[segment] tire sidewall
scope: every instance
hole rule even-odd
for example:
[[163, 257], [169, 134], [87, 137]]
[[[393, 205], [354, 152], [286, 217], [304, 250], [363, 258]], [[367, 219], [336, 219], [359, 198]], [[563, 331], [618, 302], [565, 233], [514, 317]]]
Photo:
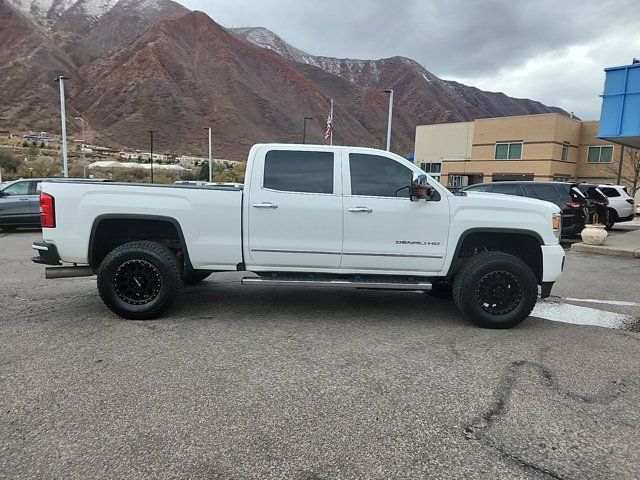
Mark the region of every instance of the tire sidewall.
[[[167, 262], [167, 258], [152, 249], [148, 249], [141, 246], [132, 246], [124, 245], [110, 252], [102, 262], [98, 271], [98, 288], [102, 298], [110, 309], [122, 317], [134, 319], [146, 319], [159, 314], [166, 310], [173, 300], [181, 286], [176, 275], [176, 267]], [[157, 269], [160, 275], [161, 285], [158, 295], [149, 303], [142, 305], [136, 305], [130, 304], [120, 298], [115, 289], [114, 282], [115, 274], [121, 265], [130, 260], [141, 260], [149, 262]]]
[[[510, 328], [522, 322], [530, 313], [537, 300], [538, 291], [536, 278], [528, 266], [518, 258], [511, 256], [504, 258], [493, 258], [477, 264], [467, 273], [460, 287], [461, 293], [459, 300], [459, 307], [480, 326], [490, 328]], [[477, 299], [478, 285], [480, 281], [485, 275], [498, 271], [505, 271], [514, 275], [518, 281], [522, 294], [521, 301], [515, 309], [505, 314], [495, 315], [485, 311], [480, 305]]]

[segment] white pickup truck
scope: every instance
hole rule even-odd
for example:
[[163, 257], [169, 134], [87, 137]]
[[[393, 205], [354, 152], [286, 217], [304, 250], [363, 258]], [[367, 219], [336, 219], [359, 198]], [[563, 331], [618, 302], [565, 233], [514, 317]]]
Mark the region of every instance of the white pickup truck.
[[56, 266], [45, 269], [47, 278], [97, 275], [98, 290], [107, 308], [128, 319], [153, 319], [169, 310], [184, 283], [197, 283], [213, 272], [248, 271], [241, 284], [280, 286], [320, 286], [423, 291], [442, 298], [451, 298], [467, 316], [482, 327], [510, 328], [528, 317], [539, 295], [546, 297], [561, 273], [565, 254], [559, 242], [561, 224], [558, 206], [542, 201], [498, 194], [476, 193], [454, 195], [410, 162], [390, 152], [363, 148], [260, 143], [250, 150], [244, 186], [178, 186], [52, 181], [43, 183], [40, 202], [44, 241], [34, 243], [37, 263]]

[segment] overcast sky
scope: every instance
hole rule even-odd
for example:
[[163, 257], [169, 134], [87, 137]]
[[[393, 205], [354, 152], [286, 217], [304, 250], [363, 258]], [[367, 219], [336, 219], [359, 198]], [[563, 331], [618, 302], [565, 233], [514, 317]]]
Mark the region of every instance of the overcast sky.
[[312, 54], [340, 57], [374, 59], [400, 55], [412, 58], [441, 78], [455, 80], [490, 91], [502, 91], [511, 96], [530, 98], [574, 112], [583, 119], [598, 119], [604, 76], [602, 68], [630, 63], [633, 57], [640, 57], [640, 0], [330, 0], [178, 0], [188, 8], [205, 11], [217, 22], [227, 27], [264, 26], [295, 46]]

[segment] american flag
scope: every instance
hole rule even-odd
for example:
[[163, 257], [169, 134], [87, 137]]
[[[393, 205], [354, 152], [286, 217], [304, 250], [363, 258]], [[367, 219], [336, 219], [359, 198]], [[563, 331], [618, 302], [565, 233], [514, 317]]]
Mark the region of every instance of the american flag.
[[325, 134], [325, 140], [329, 139], [332, 135], [333, 129], [333, 100], [331, 100], [331, 107], [330, 112], [327, 119], [327, 124]]

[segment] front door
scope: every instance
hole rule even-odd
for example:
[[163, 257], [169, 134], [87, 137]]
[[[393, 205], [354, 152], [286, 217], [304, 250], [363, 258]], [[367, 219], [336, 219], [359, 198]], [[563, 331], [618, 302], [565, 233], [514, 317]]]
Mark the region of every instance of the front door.
[[340, 266], [343, 227], [342, 192], [340, 154], [330, 148], [303, 151], [285, 147], [274, 149], [265, 146], [255, 154], [246, 208], [248, 235], [248, 249], [245, 253], [245, 258], [250, 258], [252, 266], [283, 269], [336, 269]]
[[409, 162], [399, 158], [366, 153], [349, 153], [345, 163], [343, 182], [345, 186], [344, 207], [344, 244], [341, 268], [347, 270], [362, 270], [377, 273], [403, 272], [419, 274], [435, 273], [441, 270], [446, 252], [449, 224], [449, 210], [447, 198], [438, 194], [433, 200], [413, 202], [409, 200], [409, 190], [414, 170]]

